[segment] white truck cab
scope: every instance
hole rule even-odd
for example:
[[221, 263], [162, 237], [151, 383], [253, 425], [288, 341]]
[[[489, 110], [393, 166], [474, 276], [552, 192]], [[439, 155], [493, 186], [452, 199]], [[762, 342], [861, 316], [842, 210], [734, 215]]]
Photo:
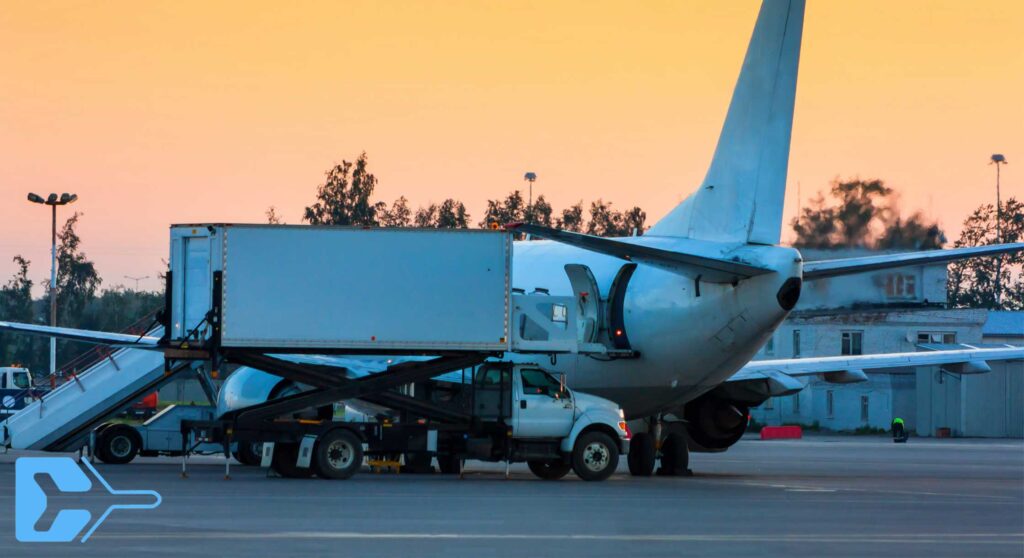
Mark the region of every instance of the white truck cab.
[[470, 397], [471, 415], [483, 424], [491, 423], [511, 429], [502, 439], [480, 436], [467, 438], [465, 446], [454, 450], [464, 458], [512, 461], [525, 461], [537, 476], [547, 479], [561, 478], [571, 469], [584, 480], [604, 480], [616, 470], [620, 453], [627, 453], [630, 435], [622, 410], [615, 402], [595, 396], [570, 390], [565, 383], [535, 364], [515, 364], [504, 362], [486, 362], [474, 371]]
[[24, 367], [0, 367], [0, 420], [25, 406], [27, 401], [33, 398], [31, 391], [32, 385], [30, 371]]

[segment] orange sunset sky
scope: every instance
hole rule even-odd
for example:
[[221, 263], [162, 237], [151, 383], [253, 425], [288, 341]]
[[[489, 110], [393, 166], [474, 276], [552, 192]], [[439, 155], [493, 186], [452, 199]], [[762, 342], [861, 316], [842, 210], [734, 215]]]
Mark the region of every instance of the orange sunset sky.
[[[654, 223], [700, 182], [710, 159], [759, 5], [756, 0], [647, 2], [479, 1], [195, 2], [7, 2], [0, 12], [0, 283], [11, 275], [15, 253], [31, 259], [33, 279], [48, 277], [49, 209], [26, 202], [25, 193], [76, 192], [83, 247], [109, 286], [127, 283], [123, 275], [155, 276], [167, 251], [167, 225], [176, 222], [263, 222], [266, 208], [274, 204], [288, 223], [297, 223], [328, 166], [367, 151], [380, 182], [376, 197], [388, 202], [404, 194], [414, 207], [452, 197], [463, 200], [476, 223], [487, 200], [523, 186], [524, 171], [538, 173], [536, 187], [558, 210], [578, 200], [605, 198], [621, 208], [639, 204]], [[807, 7], [787, 198], [787, 221], [796, 213], [798, 182], [805, 201], [836, 176], [881, 177], [899, 191], [904, 214], [920, 209], [939, 220], [954, 240], [969, 209], [994, 199], [994, 168], [985, 164], [994, 151], [1006, 154], [1003, 195], [1024, 196], [1024, 1], [811, 1]], [[155, 290], [155, 278], [140, 285]]]

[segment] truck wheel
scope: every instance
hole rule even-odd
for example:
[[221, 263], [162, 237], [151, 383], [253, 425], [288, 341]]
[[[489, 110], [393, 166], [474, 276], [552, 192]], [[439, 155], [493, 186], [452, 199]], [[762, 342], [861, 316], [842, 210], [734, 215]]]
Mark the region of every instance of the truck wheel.
[[125, 464], [131, 462], [140, 451], [142, 443], [141, 436], [135, 428], [125, 424], [114, 424], [102, 430], [97, 443], [98, 448], [97, 455], [107, 464]]
[[363, 464], [363, 452], [361, 440], [349, 430], [342, 428], [331, 431], [321, 437], [314, 449], [313, 460], [317, 476], [328, 479], [347, 479], [356, 473]]
[[301, 468], [296, 465], [299, 449], [299, 444], [295, 442], [276, 443], [275, 446], [271, 466], [277, 473], [286, 478], [309, 478], [313, 473], [312, 468]]
[[432, 464], [433, 456], [427, 453], [406, 453], [404, 456], [404, 465], [401, 472], [407, 472], [411, 474], [433, 474], [434, 470]]
[[107, 463], [107, 458], [104, 449], [100, 442], [103, 431], [113, 425], [113, 423], [103, 423], [94, 430], [94, 445], [93, 449], [95, 457], [99, 458], [102, 462]]
[[654, 472], [656, 457], [656, 450], [653, 437], [650, 433], [642, 432], [633, 435], [631, 442], [627, 460], [630, 473], [634, 476], [651, 476]]
[[457, 475], [461, 473], [462, 467], [462, 461], [456, 454], [438, 454], [437, 459], [440, 472], [447, 475]]
[[239, 441], [237, 450], [234, 454], [235, 459], [239, 461], [242, 465], [251, 466], [256, 466], [260, 464], [262, 460], [262, 443], [258, 442], [245, 442]]
[[582, 434], [576, 441], [572, 455], [572, 470], [584, 481], [597, 481], [604, 480], [611, 476], [617, 468], [619, 456], [618, 448], [614, 440], [605, 433], [598, 431], [593, 431]]
[[571, 469], [570, 465], [561, 460], [529, 460], [527, 463], [530, 470], [538, 477], [545, 480], [558, 480], [564, 477]]
[[689, 474], [688, 460], [689, 456], [688, 448], [686, 439], [684, 435], [678, 432], [668, 433], [663, 443], [661, 450], [662, 454], [661, 463], [658, 474], [662, 476], [685, 476]]

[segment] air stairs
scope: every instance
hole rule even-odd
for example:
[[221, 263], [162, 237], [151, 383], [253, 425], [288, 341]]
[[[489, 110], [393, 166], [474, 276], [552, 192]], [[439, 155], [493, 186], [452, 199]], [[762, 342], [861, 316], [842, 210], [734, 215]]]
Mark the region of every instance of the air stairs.
[[[129, 406], [147, 393], [154, 391], [190, 367], [180, 366], [165, 374], [163, 352], [152, 350], [122, 348], [111, 353], [71, 379], [0, 423], [0, 442], [7, 448], [53, 451], [74, 451], [87, 444], [89, 435], [93, 428]], [[164, 330], [158, 327], [147, 334], [160, 337]]]

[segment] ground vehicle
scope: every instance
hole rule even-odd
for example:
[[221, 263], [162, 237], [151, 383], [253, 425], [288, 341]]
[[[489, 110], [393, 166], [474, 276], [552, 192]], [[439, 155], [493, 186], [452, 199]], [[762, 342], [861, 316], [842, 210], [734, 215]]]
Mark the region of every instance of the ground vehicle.
[[[180, 455], [182, 451], [182, 439], [181, 424], [182, 420], [209, 420], [214, 417], [215, 407], [194, 405], [171, 405], [137, 426], [121, 422], [107, 422], [94, 429], [92, 445], [95, 456], [107, 464], [122, 464], [130, 462], [138, 455], [148, 456], [163, 455]], [[220, 445], [207, 444], [188, 448], [193, 453], [218, 453], [222, 450]]]
[[27, 368], [11, 366], [13, 367], [0, 367], [0, 419], [24, 407], [27, 399], [31, 399], [33, 395], [31, 376]]
[[[547, 479], [559, 479], [573, 469], [584, 480], [604, 480], [616, 470], [620, 453], [628, 452], [629, 434], [621, 409], [612, 401], [570, 390], [559, 380], [536, 365], [490, 361], [449, 373], [439, 379], [415, 383], [415, 397], [376, 393], [367, 397], [404, 409], [397, 420], [393, 415], [356, 421], [314, 420], [307, 418], [279, 418], [257, 424], [245, 416], [249, 408], [225, 414], [219, 421], [184, 421], [182, 427], [202, 442], [248, 447], [255, 443], [263, 443], [263, 463], [287, 478], [316, 475], [340, 480], [352, 476], [362, 464], [364, 454], [379, 457], [404, 454], [411, 469], [429, 468], [430, 460], [435, 455], [443, 473], [457, 473], [465, 459], [514, 462], [526, 461], [537, 476]], [[317, 390], [289, 397], [293, 398], [316, 397]], [[273, 408], [281, 399], [264, 404]]]

